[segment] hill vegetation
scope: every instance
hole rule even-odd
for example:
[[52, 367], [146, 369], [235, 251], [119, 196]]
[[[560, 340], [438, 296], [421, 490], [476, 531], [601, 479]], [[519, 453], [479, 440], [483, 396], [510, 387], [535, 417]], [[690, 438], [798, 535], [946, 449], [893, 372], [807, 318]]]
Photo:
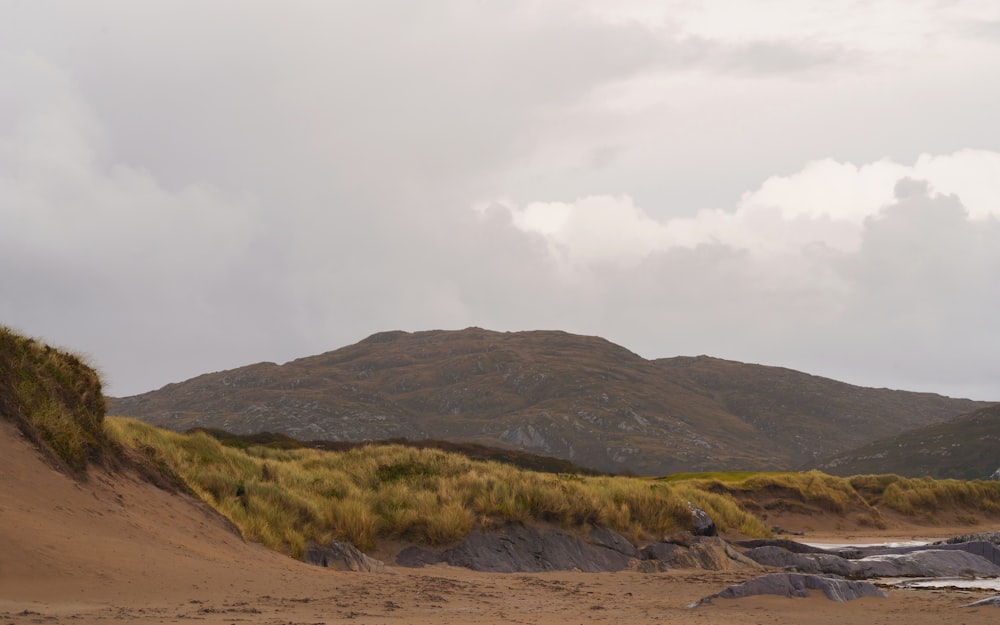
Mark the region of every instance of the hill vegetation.
[[134, 417], [181, 432], [197, 426], [241, 433], [276, 432], [304, 440], [363, 441], [398, 439], [468, 442], [556, 457], [603, 472], [654, 475], [693, 470], [768, 470], [796, 468], [879, 438], [947, 419], [989, 404], [929, 394], [862, 388], [782, 368], [745, 364], [706, 357], [648, 360], [603, 339], [550, 331], [503, 333], [471, 328], [462, 331], [390, 332], [376, 334], [352, 346], [281, 365], [263, 363], [202, 376], [149, 393], [111, 401], [111, 413]]
[[927, 476], [936, 478], [985, 479], [1000, 470], [1000, 404], [937, 424], [908, 431], [835, 456], [819, 464], [821, 470], [840, 475], [849, 475], [861, 473], [893, 473], [913, 477]]

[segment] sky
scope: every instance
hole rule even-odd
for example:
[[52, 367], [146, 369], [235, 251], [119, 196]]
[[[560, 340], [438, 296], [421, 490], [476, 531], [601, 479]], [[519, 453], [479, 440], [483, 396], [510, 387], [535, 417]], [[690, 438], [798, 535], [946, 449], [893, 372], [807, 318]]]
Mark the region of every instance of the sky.
[[0, 324], [85, 355], [102, 372], [109, 395], [129, 396], [209, 372], [265, 361], [282, 362], [343, 347], [378, 331], [483, 328], [504, 331], [554, 329], [606, 338], [648, 358], [699, 354], [795, 369], [861, 385], [1000, 401], [1000, 4], [992, 0], [622, 0], [284, 1], [220, 0], [0, 0]]

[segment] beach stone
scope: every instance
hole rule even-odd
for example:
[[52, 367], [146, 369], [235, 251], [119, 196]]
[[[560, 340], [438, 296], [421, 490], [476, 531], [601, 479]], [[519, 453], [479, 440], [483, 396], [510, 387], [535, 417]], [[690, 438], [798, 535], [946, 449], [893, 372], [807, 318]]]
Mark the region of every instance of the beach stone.
[[706, 604], [717, 598], [733, 599], [759, 595], [774, 595], [788, 597], [807, 598], [810, 590], [820, 590], [829, 600], [843, 602], [865, 597], [887, 598], [886, 594], [869, 582], [844, 579], [840, 577], [791, 573], [775, 573], [755, 578], [729, 587], [720, 592], [702, 599], [689, 607], [695, 607]]
[[303, 559], [306, 563], [343, 571], [366, 572], [385, 572], [384, 562], [368, 556], [350, 544], [334, 540], [330, 545], [325, 547], [310, 541], [307, 544]]

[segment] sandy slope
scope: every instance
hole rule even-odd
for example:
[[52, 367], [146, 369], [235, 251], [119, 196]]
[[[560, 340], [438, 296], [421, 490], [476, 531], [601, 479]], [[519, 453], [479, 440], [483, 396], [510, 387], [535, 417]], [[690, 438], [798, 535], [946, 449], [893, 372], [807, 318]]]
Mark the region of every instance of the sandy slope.
[[89, 482], [81, 485], [43, 464], [38, 453], [8, 424], [0, 421], [0, 625], [11, 623], [279, 623], [547, 623], [620, 622], [828, 624], [905, 622], [909, 625], [938, 625], [942, 622], [996, 623], [1000, 608], [957, 610], [957, 606], [987, 595], [978, 591], [894, 591], [888, 600], [868, 599], [838, 605], [817, 597], [805, 600], [768, 598], [726, 601], [691, 610], [687, 604], [748, 577], [747, 573], [682, 571], [659, 575], [558, 573], [497, 575], [437, 566], [417, 571], [394, 568], [383, 574], [339, 573], [306, 565], [242, 541], [213, 513], [189, 498], [163, 492], [132, 477], [93, 472]]

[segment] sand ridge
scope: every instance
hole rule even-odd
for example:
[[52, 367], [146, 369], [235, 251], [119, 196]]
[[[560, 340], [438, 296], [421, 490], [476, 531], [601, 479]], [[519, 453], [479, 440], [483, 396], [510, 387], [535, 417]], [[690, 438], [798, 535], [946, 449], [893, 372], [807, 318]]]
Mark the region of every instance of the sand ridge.
[[[531, 574], [480, 573], [441, 565], [416, 570], [390, 566], [386, 573], [343, 573], [307, 565], [243, 540], [206, 505], [187, 496], [165, 492], [132, 475], [91, 470], [90, 480], [82, 484], [51, 468], [11, 424], [1, 422], [0, 435], [0, 624], [53, 623], [265, 623], [389, 623], [436, 624], [539, 623], [552, 625], [619, 622], [824, 624], [905, 622], [909, 625], [938, 625], [942, 622], [994, 623], [1000, 614], [995, 607], [961, 609], [957, 607], [992, 594], [959, 590], [892, 590], [888, 599], [865, 599], [838, 605], [818, 596], [807, 599], [759, 598], [714, 601], [711, 605], [689, 610], [690, 603], [752, 576], [747, 572], [671, 571], [663, 574], [562, 572]], [[886, 536], [884, 532], [870, 536], [872, 542]]]

